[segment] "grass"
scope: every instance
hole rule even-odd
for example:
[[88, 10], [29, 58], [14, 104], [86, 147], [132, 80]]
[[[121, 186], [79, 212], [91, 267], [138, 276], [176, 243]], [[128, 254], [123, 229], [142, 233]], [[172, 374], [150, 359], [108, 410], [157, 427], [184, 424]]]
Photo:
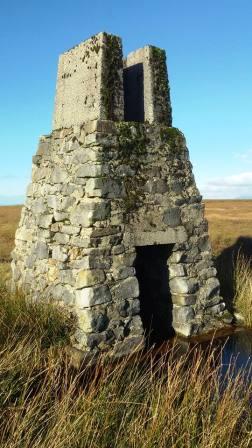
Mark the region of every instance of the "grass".
[[231, 368], [221, 383], [219, 372], [219, 355], [213, 351], [207, 354], [198, 349], [178, 357], [175, 346], [162, 355], [156, 356], [150, 351], [144, 361], [140, 354], [118, 361], [112, 365], [103, 360], [91, 369], [84, 367], [78, 371], [71, 367], [67, 349], [73, 325], [69, 322], [68, 331], [63, 330], [65, 319], [64, 311], [49, 305], [27, 302], [22, 295], [12, 295], [2, 284], [0, 307], [1, 322], [0, 329], [0, 448], [67, 448], [71, 447], [82, 448], [136, 448], [170, 447], [183, 448], [217, 448], [250, 447], [252, 442], [252, 418], [250, 406], [252, 387], [244, 387], [242, 373], [233, 380]]
[[235, 244], [240, 237], [247, 237], [252, 238], [252, 200], [205, 200], [205, 215], [209, 224], [209, 232], [214, 252], [216, 256], [220, 254], [225, 249]]
[[244, 324], [252, 328], [252, 201], [246, 200], [225, 200], [219, 201], [211, 200], [205, 201], [206, 211], [206, 217], [209, 223], [209, 231], [213, 249], [219, 279], [221, 286], [221, 294], [224, 298], [228, 307], [231, 312], [237, 312], [244, 317]]
[[4, 282], [10, 278], [10, 270], [11, 252], [14, 247], [14, 242], [15, 232], [20, 218], [21, 210], [21, 206], [17, 205], [18, 206], [0, 206], [0, 281]]
[[14, 246], [14, 238], [16, 229], [20, 218], [21, 210], [21, 206], [1, 206], [0, 209], [0, 263], [10, 262], [10, 253]]
[[[68, 349], [75, 322], [65, 312], [64, 308], [57, 308], [51, 304], [28, 301], [23, 295], [10, 293], [4, 283], [9, 276], [9, 251], [13, 245], [13, 237], [20, 211], [20, 207], [1, 207], [0, 212], [1, 252], [0, 279], [0, 448], [114, 448], [235, 448], [248, 448], [252, 446], [252, 418], [251, 407], [252, 385], [246, 384], [242, 372], [234, 378], [231, 366], [224, 379], [220, 379], [220, 354], [211, 349], [208, 354], [199, 348], [191, 352], [178, 356], [175, 346], [158, 357], [151, 352], [143, 359], [140, 354], [116, 362], [112, 365], [102, 358], [92, 369], [83, 366], [79, 371], [71, 366]], [[228, 250], [227, 245], [234, 247], [238, 237], [248, 235], [248, 216], [233, 226], [233, 211], [230, 216], [221, 209], [216, 217], [216, 208], [238, 207], [226, 200], [222, 207], [207, 202], [206, 207], [210, 225], [210, 234], [219, 266], [226, 275], [226, 281], [232, 284], [232, 292], [235, 299], [231, 306], [247, 315], [247, 325], [252, 325], [251, 314], [248, 310], [252, 310], [251, 295], [252, 276], [250, 260], [240, 252], [234, 257], [234, 252]], [[228, 265], [223, 257], [223, 253], [232, 262]], [[242, 209], [252, 205], [242, 201]], [[232, 271], [232, 278], [229, 271], [227, 265]]]
[[251, 260], [248, 260], [243, 254], [239, 254], [237, 259], [236, 268], [234, 272], [235, 295], [234, 300], [234, 304], [235, 310], [243, 316], [245, 320], [245, 325], [252, 328], [252, 277]]

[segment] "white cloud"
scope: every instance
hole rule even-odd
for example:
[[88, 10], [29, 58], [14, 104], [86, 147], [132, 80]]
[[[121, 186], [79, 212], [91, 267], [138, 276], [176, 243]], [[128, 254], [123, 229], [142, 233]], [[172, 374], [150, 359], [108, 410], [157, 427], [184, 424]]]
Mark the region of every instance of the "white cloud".
[[242, 161], [251, 163], [252, 161], [252, 149], [249, 149], [249, 150], [242, 152], [240, 152], [234, 153], [234, 158], [237, 159], [241, 160]]
[[252, 198], [252, 171], [246, 171], [238, 174], [227, 176], [221, 178], [213, 179], [208, 180], [205, 184], [201, 185], [201, 192], [205, 198], [227, 199], [244, 198]]
[[249, 172], [244, 172], [234, 175], [227, 176], [219, 179], [214, 179], [209, 181], [207, 185], [218, 186], [227, 186], [231, 187], [242, 186], [252, 186], [252, 171], [247, 171]]

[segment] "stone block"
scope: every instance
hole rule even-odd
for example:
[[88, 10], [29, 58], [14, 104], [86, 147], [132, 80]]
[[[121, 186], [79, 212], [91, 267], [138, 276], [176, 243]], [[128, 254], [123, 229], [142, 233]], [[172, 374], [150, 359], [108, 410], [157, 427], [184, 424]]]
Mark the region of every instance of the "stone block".
[[60, 222], [66, 220], [66, 219], [68, 216], [68, 214], [63, 212], [59, 212], [55, 211], [53, 215], [53, 217], [56, 222]]
[[57, 266], [55, 265], [49, 265], [47, 275], [48, 281], [54, 283], [58, 280], [59, 280], [59, 270]]
[[136, 336], [132, 337], [129, 337], [120, 342], [116, 343], [113, 349], [113, 357], [117, 358], [120, 357], [124, 356], [130, 353], [131, 354], [140, 350], [143, 349], [144, 345], [144, 337], [142, 336]]
[[135, 315], [140, 313], [140, 300], [137, 298], [133, 298], [135, 299], [131, 299], [128, 301], [129, 305], [129, 315]]
[[93, 201], [89, 202], [83, 203], [77, 206], [70, 216], [70, 220], [71, 224], [76, 225], [81, 225], [84, 227], [90, 227], [94, 223], [99, 220], [104, 220], [108, 218], [110, 214], [110, 203], [103, 201]]
[[36, 259], [40, 260], [44, 259], [48, 259], [49, 253], [48, 249], [48, 245], [44, 242], [38, 241], [40, 242], [37, 242], [32, 252], [33, 256]]
[[209, 299], [214, 296], [218, 296], [219, 295], [220, 285], [218, 279], [215, 277], [211, 278], [209, 278], [202, 289], [202, 295], [205, 299]]
[[106, 249], [103, 253], [102, 249], [98, 249], [97, 253], [93, 251], [93, 253], [91, 252], [88, 258], [89, 260], [89, 265], [90, 269], [110, 269], [112, 261], [110, 256], [107, 252], [106, 254]]
[[195, 313], [192, 307], [190, 306], [178, 306], [174, 305], [173, 308], [172, 312], [173, 316], [173, 322], [176, 322], [184, 324], [190, 323], [190, 321], [194, 319], [195, 315]]
[[112, 254], [115, 255], [121, 254], [125, 252], [125, 248], [123, 244], [118, 244], [120, 245], [113, 246], [112, 249]]
[[36, 215], [46, 213], [47, 210], [44, 199], [42, 198], [37, 198], [39, 199], [35, 199], [32, 204], [31, 209], [34, 215]]
[[134, 336], [139, 336], [143, 334], [143, 325], [140, 316], [133, 316], [127, 325], [127, 328], [129, 331], [130, 336], [136, 335]]
[[169, 278], [171, 279], [175, 277], [184, 277], [186, 275], [185, 268], [182, 264], [170, 264], [169, 262]]
[[49, 295], [54, 297], [57, 301], [62, 302], [66, 305], [73, 305], [74, 301], [74, 294], [72, 290], [66, 285], [61, 285], [59, 284], [50, 289], [50, 291]]
[[93, 315], [92, 311], [88, 309], [83, 309], [85, 310], [79, 310], [78, 313], [78, 322], [81, 330], [86, 333], [90, 333], [94, 330], [93, 319]]
[[94, 121], [90, 121], [86, 123], [85, 122], [84, 129], [85, 133], [88, 134], [92, 133], [97, 132], [108, 134], [114, 134], [116, 131], [115, 125], [113, 121], [105, 120], [96, 120]]
[[197, 290], [198, 286], [198, 283], [196, 278], [178, 277], [177, 277], [170, 280], [170, 288], [173, 294], [189, 294], [193, 293]]
[[47, 179], [50, 174], [50, 170], [48, 168], [42, 167], [38, 167], [34, 166], [35, 169], [33, 170], [32, 175], [32, 181], [34, 182], [38, 182], [44, 179]]
[[56, 166], [52, 171], [51, 174], [51, 182], [54, 183], [63, 183], [68, 181], [68, 174], [65, 169]]
[[134, 265], [133, 264], [136, 258], [136, 252], [134, 251], [130, 252], [128, 252], [113, 256], [113, 269], [115, 269], [126, 266], [130, 267]]
[[155, 179], [151, 180], [148, 180], [145, 185], [144, 189], [147, 193], [154, 194], [160, 194], [164, 193], [168, 191], [168, 187], [167, 182], [161, 179]]
[[78, 235], [80, 232], [80, 228], [79, 226], [75, 226], [66, 225], [62, 226], [62, 230], [61, 228], [62, 233], [64, 233], [68, 235]]
[[90, 197], [105, 197], [112, 198], [123, 197], [125, 194], [125, 190], [122, 182], [100, 177], [101, 178], [92, 178], [87, 181], [85, 190], [89, 198]]
[[165, 211], [163, 217], [163, 222], [167, 225], [171, 227], [176, 227], [181, 225], [181, 212], [179, 207], [173, 207], [175, 208], [170, 208]]
[[106, 278], [103, 270], [93, 269], [91, 270], [84, 270], [80, 271], [77, 275], [76, 282], [76, 288], [79, 289], [89, 287], [103, 282]]
[[169, 262], [169, 264], [174, 263], [176, 264], [180, 262], [184, 254], [184, 251], [174, 251], [169, 258], [168, 264]]
[[53, 214], [47, 214], [45, 215], [39, 216], [38, 221], [38, 225], [43, 228], [47, 229], [51, 224], [53, 219]]
[[139, 286], [138, 281], [136, 277], [130, 277], [124, 280], [112, 287], [112, 293], [114, 297], [118, 300], [123, 299], [138, 297], [139, 295]]
[[108, 168], [101, 164], [87, 163], [80, 166], [77, 171], [76, 174], [77, 177], [92, 178], [96, 178], [108, 174]]
[[34, 232], [33, 229], [29, 229], [24, 227], [21, 227], [17, 229], [16, 234], [15, 236], [16, 240], [27, 241], [33, 241], [34, 236]]
[[50, 139], [46, 140], [40, 140], [39, 143], [38, 148], [36, 154], [38, 156], [43, 156], [49, 154], [50, 154]]
[[85, 309], [79, 309], [78, 312], [78, 317], [79, 325], [80, 329], [87, 333], [99, 333], [107, 329], [108, 323], [108, 319], [106, 315], [101, 312], [96, 312], [93, 308], [89, 309], [87, 308]]
[[74, 246], [77, 246], [82, 248], [86, 248], [90, 247], [90, 237], [86, 236], [88, 237], [82, 236], [84, 237], [78, 236], [73, 236], [71, 240], [71, 244]]
[[217, 275], [217, 272], [215, 268], [213, 267], [209, 267], [211, 268], [203, 269], [199, 272], [200, 279], [201, 278], [203, 280], [208, 280], [208, 279]]
[[183, 222], [185, 221], [189, 222], [188, 221], [194, 222], [195, 226], [199, 225], [202, 221], [204, 208], [202, 204], [193, 204], [186, 207], [182, 208], [182, 218]]
[[183, 306], [187, 306], [196, 304], [197, 296], [196, 294], [173, 294], [172, 297], [172, 302], [174, 305]]
[[111, 302], [112, 299], [110, 291], [108, 287], [109, 286], [104, 285], [102, 286], [86, 288], [84, 288], [76, 291], [76, 298], [75, 305], [79, 308], [86, 308], [95, 306], [110, 302]]
[[59, 272], [59, 274], [60, 282], [64, 284], [68, 284], [69, 285], [74, 286], [75, 281], [73, 273], [74, 272], [70, 269], [64, 269]]
[[94, 148], [84, 148], [82, 147], [81, 149], [74, 151], [74, 152], [71, 157], [71, 163], [74, 165], [78, 165], [85, 164], [89, 162], [97, 162], [99, 159], [99, 151]]
[[213, 315], [214, 316], [220, 314], [225, 308], [225, 303], [222, 302], [216, 305], [212, 306], [206, 308], [206, 313], [209, 314]]
[[174, 322], [173, 325], [174, 331], [175, 329], [176, 334], [186, 337], [188, 337], [192, 335], [193, 333], [193, 325], [189, 323], [180, 323]]
[[135, 268], [133, 267], [123, 266], [117, 269], [113, 270], [113, 278], [116, 280], [121, 280], [126, 278], [129, 277], [135, 276]]
[[52, 250], [52, 259], [53, 259], [64, 262], [65, 261], [68, 259], [68, 256], [66, 252], [59, 246], [54, 246]]
[[130, 246], [144, 246], [149, 245], [162, 244], [181, 243], [187, 241], [187, 234], [185, 229], [182, 225], [175, 228], [169, 228], [163, 231], [159, 230], [147, 231], [144, 232], [139, 230], [139, 226], [136, 228], [133, 227], [131, 233], [124, 233], [124, 239], [125, 245]]
[[90, 267], [89, 261], [89, 257], [87, 256], [85, 256], [80, 259], [75, 260], [75, 259], [69, 262], [69, 267], [72, 269], [80, 270], [81, 269], [89, 269]]
[[53, 209], [56, 210], [57, 210], [60, 203], [60, 198], [58, 196], [54, 195], [48, 195], [47, 200], [48, 207]]
[[232, 324], [234, 322], [235, 318], [235, 316], [231, 314], [228, 310], [224, 310], [224, 311], [221, 316], [222, 321], [226, 324]]
[[204, 235], [199, 238], [198, 244], [200, 251], [209, 251], [211, 250], [211, 246], [208, 234]]
[[62, 233], [55, 233], [54, 238], [57, 243], [62, 244], [66, 244], [68, 243], [70, 239], [69, 235]]

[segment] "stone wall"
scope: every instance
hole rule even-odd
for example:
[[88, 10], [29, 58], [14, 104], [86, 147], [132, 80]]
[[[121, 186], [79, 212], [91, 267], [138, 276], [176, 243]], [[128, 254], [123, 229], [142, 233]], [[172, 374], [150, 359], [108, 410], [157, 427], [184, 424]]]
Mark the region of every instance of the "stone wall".
[[12, 267], [15, 283], [30, 292], [33, 297], [50, 297], [68, 307], [78, 318], [78, 328], [73, 345], [84, 351], [112, 350], [114, 355], [122, 355], [142, 343], [143, 328], [140, 316], [139, 285], [135, 268], [136, 246], [141, 246], [173, 243], [172, 253], [167, 261], [169, 271], [173, 308], [173, 329], [185, 336], [200, 333], [222, 325], [221, 320], [225, 307], [219, 295], [219, 284], [213, 264], [203, 205], [195, 183], [183, 134], [175, 128], [154, 124], [120, 123], [109, 121], [93, 121], [75, 130], [71, 128], [53, 132], [50, 136], [42, 137], [36, 154], [33, 159], [32, 182], [28, 188], [26, 201], [17, 235]]
[[142, 65], [143, 69], [143, 103], [144, 112], [142, 121], [154, 122], [159, 123], [164, 123], [171, 127], [172, 123], [172, 118], [170, 98], [165, 51], [153, 46], [146, 46], [131, 53], [124, 59], [124, 71], [125, 73], [137, 66]]
[[59, 129], [81, 124], [86, 121], [98, 119], [110, 119], [123, 120], [123, 108], [122, 51], [121, 39], [106, 33], [101, 33], [74, 47], [60, 56], [59, 61], [57, 81], [57, 87], [53, 125], [53, 129]]
[[[94, 354], [107, 351], [114, 356], [120, 356], [141, 347], [148, 332], [157, 339], [168, 336], [168, 328], [184, 336], [206, 332], [232, 321], [219, 294], [219, 284], [213, 262], [202, 200], [195, 183], [184, 136], [178, 129], [171, 127], [171, 110], [167, 72], [164, 51], [154, 47], [145, 47], [130, 55], [124, 63], [124, 77], [120, 38], [101, 33], [64, 54], [60, 60], [59, 67], [53, 133], [41, 138], [37, 152], [33, 159], [32, 180], [27, 190], [27, 197], [17, 232], [12, 265], [14, 287], [20, 287], [37, 300], [51, 299], [64, 306], [76, 317], [77, 329], [72, 342], [77, 349]], [[136, 107], [135, 122], [123, 121], [125, 112], [128, 120]]]

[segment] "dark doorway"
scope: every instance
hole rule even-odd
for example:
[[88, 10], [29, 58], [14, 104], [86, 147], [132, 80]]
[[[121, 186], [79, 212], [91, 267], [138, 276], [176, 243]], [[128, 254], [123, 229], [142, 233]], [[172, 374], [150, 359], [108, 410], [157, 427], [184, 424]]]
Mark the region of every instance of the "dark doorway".
[[143, 79], [143, 64], [139, 63], [124, 69], [123, 71], [124, 93], [124, 117], [125, 121], [129, 121], [144, 122], [144, 102]]
[[167, 263], [167, 259], [171, 253], [173, 245], [156, 245], [152, 246], [148, 246], [136, 247], [137, 255], [135, 265], [137, 278], [139, 282], [140, 292], [140, 313], [147, 339], [151, 343], [158, 343], [162, 342], [175, 334], [172, 324], [172, 301], [169, 286], [169, 275]]

